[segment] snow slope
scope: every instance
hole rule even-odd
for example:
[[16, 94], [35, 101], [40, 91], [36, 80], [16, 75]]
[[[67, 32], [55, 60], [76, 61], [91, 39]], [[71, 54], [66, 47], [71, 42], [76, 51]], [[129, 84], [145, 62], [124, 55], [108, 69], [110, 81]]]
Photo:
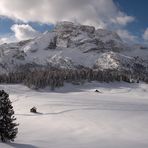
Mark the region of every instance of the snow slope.
[[[53, 92], [50, 92], [48, 88], [44, 90], [34, 91], [22, 85], [0, 85], [0, 89], [5, 89], [10, 95], [14, 107], [17, 120], [20, 124], [19, 129], [19, 133], [14, 143], [10, 143], [6, 144], [0, 143], [0, 148], [147, 148], [148, 146], [148, 97], [148, 85], [143, 83], [139, 84], [119, 83], [100, 83], [94, 82], [92, 83], [87, 83], [82, 86], [74, 86], [67, 83], [64, 88], [57, 89]], [[38, 114], [33, 114], [29, 112], [30, 108], [34, 106], [38, 107]], [[94, 92], [95, 88], [102, 92], [100, 93]]]

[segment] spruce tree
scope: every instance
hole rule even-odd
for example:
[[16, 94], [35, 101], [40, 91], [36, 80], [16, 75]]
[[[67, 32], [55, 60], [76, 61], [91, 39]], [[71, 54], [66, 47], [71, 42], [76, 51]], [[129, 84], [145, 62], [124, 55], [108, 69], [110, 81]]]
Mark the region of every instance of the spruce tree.
[[13, 141], [15, 140], [13, 139], [15, 139], [18, 132], [18, 128], [16, 127], [19, 125], [13, 122], [17, 119], [14, 116], [14, 112], [12, 104], [9, 98], [9, 96], [4, 90], [0, 90], [0, 138], [2, 142]]

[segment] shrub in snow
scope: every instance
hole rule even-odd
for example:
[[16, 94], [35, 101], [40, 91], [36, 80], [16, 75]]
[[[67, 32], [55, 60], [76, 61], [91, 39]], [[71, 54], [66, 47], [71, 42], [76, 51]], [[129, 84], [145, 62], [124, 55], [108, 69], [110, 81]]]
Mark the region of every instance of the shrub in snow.
[[16, 127], [19, 125], [13, 122], [17, 119], [14, 116], [14, 112], [12, 104], [9, 98], [9, 96], [4, 90], [0, 90], [0, 138], [2, 142], [13, 141], [15, 140], [13, 139], [15, 139], [18, 132], [18, 128]]

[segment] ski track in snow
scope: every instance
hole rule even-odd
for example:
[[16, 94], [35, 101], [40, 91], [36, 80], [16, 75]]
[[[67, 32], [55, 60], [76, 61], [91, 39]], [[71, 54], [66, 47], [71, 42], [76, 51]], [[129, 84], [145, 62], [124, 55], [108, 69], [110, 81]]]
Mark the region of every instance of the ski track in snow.
[[[65, 103], [65, 101], [61, 102], [60, 103], [60, 99], [59, 101], [55, 101], [58, 103], [51, 103], [47, 104], [50, 106], [54, 106], [58, 108], [59, 107], [72, 107], [73, 109], [62, 110], [57, 112], [40, 113], [34, 114], [16, 114], [18, 117], [18, 115], [25, 116], [31, 116], [48, 115], [58, 115], [71, 112], [75, 111], [96, 110], [104, 110], [115, 111], [113, 110], [118, 111], [148, 111], [148, 103], [147, 105], [143, 103], [144, 104], [136, 103], [138, 104], [134, 103], [122, 102], [123, 103], [112, 101], [98, 101], [98, 103], [94, 103], [93, 105], [93, 103], [79, 102], [71, 102]], [[73, 107], [77, 107], [78, 108], [73, 108]]]

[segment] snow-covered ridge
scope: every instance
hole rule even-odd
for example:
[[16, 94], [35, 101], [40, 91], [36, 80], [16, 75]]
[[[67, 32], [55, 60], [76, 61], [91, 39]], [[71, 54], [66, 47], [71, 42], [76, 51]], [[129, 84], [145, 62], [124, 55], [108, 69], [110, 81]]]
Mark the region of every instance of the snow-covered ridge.
[[[50, 66], [54, 67], [70, 69], [78, 66], [88, 67], [92, 68], [95, 65], [102, 69], [119, 69], [124, 66], [129, 64], [133, 64], [135, 61], [144, 64], [147, 68], [148, 54], [148, 49], [140, 48], [143, 46], [129, 46], [123, 42], [117, 33], [111, 31], [100, 29], [96, 30], [93, 26], [87, 26], [73, 23], [69, 22], [61, 22], [56, 25], [54, 30], [50, 32], [48, 31], [40, 35], [35, 39], [13, 43], [0, 45], [0, 74], [12, 71], [15, 71], [16, 67], [27, 64], [35, 64], [43, 66]], [[134, 57], [138, 57], [136, 61]]]

